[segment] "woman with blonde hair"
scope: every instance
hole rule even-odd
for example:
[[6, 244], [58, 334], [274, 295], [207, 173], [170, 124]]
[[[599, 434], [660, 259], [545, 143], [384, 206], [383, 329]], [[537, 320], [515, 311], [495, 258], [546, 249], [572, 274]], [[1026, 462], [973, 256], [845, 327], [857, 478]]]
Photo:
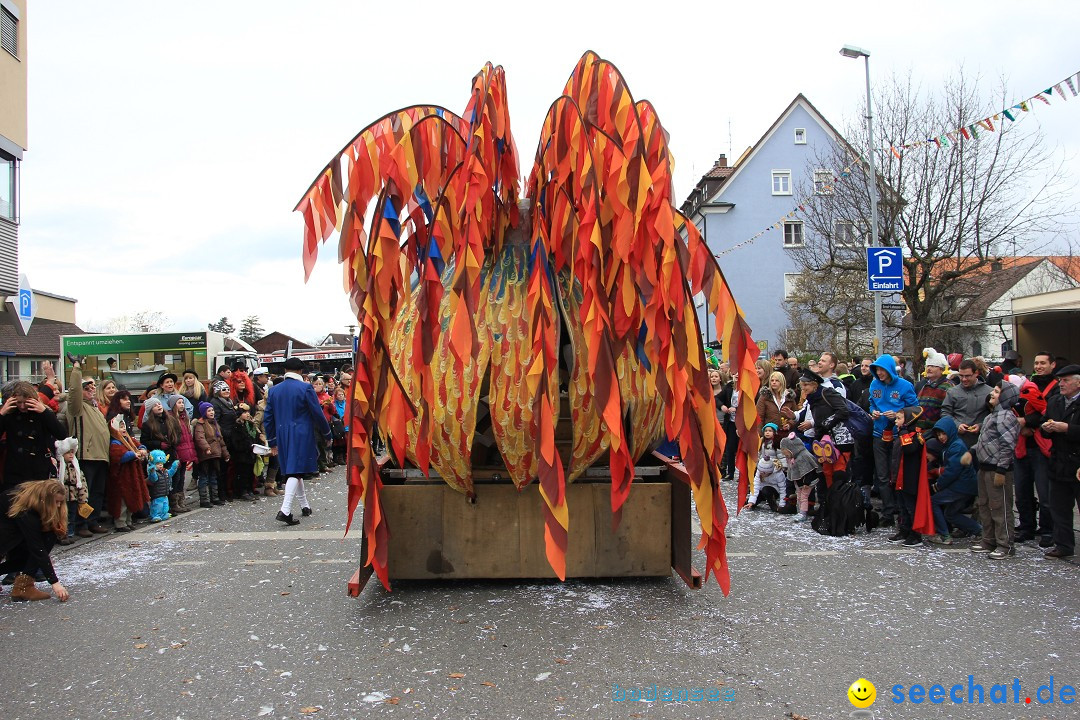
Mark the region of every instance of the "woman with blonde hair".
[[770, 376], [774, 369], [772, 363], [767, 359], [761, 359], [756, 362], [755, 367], [760, 383], [759, 395], [767, 391], [767, 384]]
[[196, 371], [191, 369], [185, 369], [182, 375], [181, 385], [179, 386], [178, 391], [186, 400], [186, 411], [190, 422], [194, 420], [196, 411], [200, 402], [209, 402], [210, 398]]
[[101, 381], [97, 389], [97, 393], [98, 407], [105, 413], [113, 397], [119, 389], [117, 383], [112, 378]]
[[69, 593], [58, 580], [49, 555], [56, 542], [66, 535], [67, 517], [67, 489], [57, 480], [26, 481], [13, 493], [9, 510], [0, 520], [0, 554], [4, 559], [0, 564], [0, 571], [18, 573], [11, 594], [12, 600], [46, 600], [50, 595], [35, 588], [34, 575], [40, 570], [52, 586], [53, 593], [62, 602], [68, 599]]
[[786, 436], [791, 429], [791, 422], [782, 412], [785, 407], [794, 413], [796, 409], [795, 393], [787, 388], [785, 375], [777, 371], [772, 371], [768, 377], [768, 385], [764, 387], [758, 398], [757, 409], [762, 428], [766, 423], [774, 423], [777, 427], [777, 444], [782, 437]]

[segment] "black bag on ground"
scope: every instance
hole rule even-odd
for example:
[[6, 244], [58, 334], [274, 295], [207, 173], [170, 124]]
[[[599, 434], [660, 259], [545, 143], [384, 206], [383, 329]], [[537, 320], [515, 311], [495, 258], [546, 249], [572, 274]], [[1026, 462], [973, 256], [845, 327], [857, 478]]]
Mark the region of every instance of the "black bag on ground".
[[[862, 493], [852, 480], [844, 475], [838, 475], [834, 480], [832, 487], [828, 489], [826, 501], [821, 505], [812, 523], [812, 528], [821, 534], [833, 536], [842, 536], [854, 533], [858, 527], [866, 523]], [[819, 491], [823, 490], [823, 483], [819, 483]]]

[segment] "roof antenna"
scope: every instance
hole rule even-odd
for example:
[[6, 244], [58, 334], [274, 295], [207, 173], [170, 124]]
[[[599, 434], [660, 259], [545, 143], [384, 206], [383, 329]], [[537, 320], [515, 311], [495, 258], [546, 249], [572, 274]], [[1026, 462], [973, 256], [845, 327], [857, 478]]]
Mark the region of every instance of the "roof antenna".
[[728, 124], [729, 135], [728, 150], [728, 157], [733, 157], [732, 152], [732, 121], [729, 115]]

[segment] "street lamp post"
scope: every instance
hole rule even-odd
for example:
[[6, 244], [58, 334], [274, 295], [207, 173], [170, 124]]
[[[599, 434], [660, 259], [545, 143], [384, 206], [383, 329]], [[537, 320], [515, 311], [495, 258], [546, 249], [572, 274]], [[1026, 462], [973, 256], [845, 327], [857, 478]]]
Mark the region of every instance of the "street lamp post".
[[[844, 57], [856, 59], [862, 57], [865, 61], [866, 91], [866, 114], [869, 149], [868, 156], [871, 209], [871, 247], [878, 247], [878, 191], [876, 179], [875, 148], [872, 118], [872, 106], [869, 71], [869, 52], [856, 46], [846, 45], [839, 51]], [[875, 338], [874, 336], [875, 353], [883, 352], [882, 309], [882, 298], [880, 292], [873, 292], [874, 304]]]

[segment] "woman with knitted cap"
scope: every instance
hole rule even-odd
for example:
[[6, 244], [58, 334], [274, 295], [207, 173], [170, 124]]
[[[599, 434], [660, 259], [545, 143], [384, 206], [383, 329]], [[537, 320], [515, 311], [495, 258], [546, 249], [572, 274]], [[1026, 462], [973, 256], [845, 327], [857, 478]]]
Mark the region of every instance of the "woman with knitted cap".
[[166, 399], [165, 404], [165, 410], [173, 416], [176, 420], [179, 431], [179, 439], [176, 445], [176, 459], [181, 461], [172, 483], [172, 514], [185, 513], [191, 509], [187, 507], [184, 486], [187, 471], [193, 471], [194, 465], [198, 460], [194, 445], [189, 418], [189, 411], [186, 398], [180, 394]]
[[950, 385], [945, 374], [949, 364], [947, 358], [941, 353], [932, 348], [925, 348], [923, 352], [924, 358], [924, 376], [916, 386], [917, 398], [922, 411], [916, 424], [917, 429], [927, 436], [923, 439], [928, 440], [932, 438], [931, 430], [941, 416], [941, 409]]
[[812, 489], [816, 485], [819, 474], [819, 464], [803, 442], [793, 433], [780, 441], [780, 448], [788, 467], [787, 474], [795, 484], [796, 488], [797, 505], [798, 513], [794, 519], [796, 523], [804, 522], [808, 519], [809, 499]]

